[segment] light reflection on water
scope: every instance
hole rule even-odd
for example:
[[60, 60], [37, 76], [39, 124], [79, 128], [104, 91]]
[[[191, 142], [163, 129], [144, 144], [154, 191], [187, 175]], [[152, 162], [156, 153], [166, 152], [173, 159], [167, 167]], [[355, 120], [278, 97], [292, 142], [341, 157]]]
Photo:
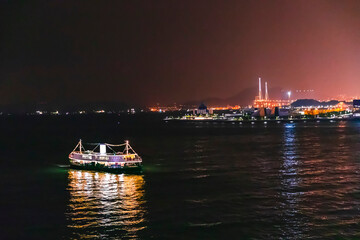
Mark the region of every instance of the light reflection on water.
[[[9, 238], [0, 233], [1, 239], [143, 239], [339, 239], [360, 239], [360, 121], [314, 121], [286, 123], [268, 121], [267, 127], [259, 123], [232, 124], [215, 122], [198, 128], [193, 123], [171, 122], [165, 124], [144, 120], [118, 124], [118, 115], [114, 121], [114, 128], [104, 114], [101, 119], [88, 121], [53, 118], [29, 123], [4, 117], [1, 137], [4, 165], [4, 170], [0, 176], [3, 183], [1, 205], [6, 210], [0, 213], [7, 219], [1, 223]], [[144, 158], [144, 176], [115, 174], [61, 169], [43, 169], [48, 165], [67, 164], [66, 155], [75, 136], [87, 135], [88, 139], [118, 139], [120, 133], [130, 138]], [[88, 131], [96, 125], [105, 131]], [[14, 147], [22, 145], [20, 152]], [[26, 144], [27, 139], [31, 139], [31, 144]]]
[[[214, 135], [197, 135], [163, 142], [166, 151], [161, 151], [161, 158], [147, 159], [157, 165], [162, 158], [163, 170], [155, 173], [146, 172], [146, 203], [144, 199], [144, 176], [133, 176], [73, 170], [69, 172], [69, 187], [70, 198], [67, 214], [69, 223], [68, 227], [73, 233], [74, 238], [125, 238], [184, 239], [220, 239], [227, 234], [244, 239], [292, 239], [350, 237], [360, 237], [358, 232], [360, 208], [360, 164], [359, 159], [360, 139], [360, 126], [346, 122], [328, 125], [311, 123], [306, 124], [296, 123], [288, 123], [275, 127], [269, 123], [269, 129], [248, 126], [239, 134], [218, 132]], [[192, 238], [197, 234], [198, 238]]]
[[284, 222], [284, 224], [280, 229], [283, 236], [289, 238], [295, 237], [301, 238], [303, 233], [302, 232], [304, 223], [300, 217], [299, 212], [299, 206], [300, 198], [303, 193], [298, 191], [298, 187], [301, 182], [301, 178], [299, 175], [299, 167], [298, 152], [296, 138], [296, 130], [294, 124], [286, 124], [284, 129], [283, 144], [283, 162], [282, 167], [280, 170], [281, 185], [282, 191], [281, 190], [282, 204], [280, 205], [281, 213], [281, 218]]
[[129, 175], [77, 170], [69, 170], [69, 183], [67, 189], [70, 195], [66, 216], [69, 222], [68, 227], [71, 231], [75, 239], [82, 238], [104, 238], [108, 239], [114, 237], [115, 239], [121, 237], [137, 238], [139, 233], [144, 227], [144, 215], [146, 211], [144, 207], [145, 203], [144, 196], [144, 180], [142, 175]]
[[352, 141], [356, 140], [356, 135], [352, 136], [347, 128], [348, 126], [346, 122], [339, 122], [336, 129], [331, 131], [329, 130], [327, 134], [320, 134], [316, 131], [304, 131], [295, 127], [285, 126], [284, 130], [283, 149], [283, 165], [280, 171], [280, 176], [282, 188], [281, 193], [283, 197], [281, 217], [284, 222], [281, 228], [283, 238], [306, 238], [316, 233], [322, 233], [322, 236], [333, 237], [340, 235], [360, 236], [356, 233], [352, 232], [347, 233], [337, 230], [347, 226], [349, 229], [358, 223], [357, 217], [359, 212], [358, 207], [360, 202], [357, 196], [359, 189], [358, 161], [352, 153], [359, 149], [352, 148]]

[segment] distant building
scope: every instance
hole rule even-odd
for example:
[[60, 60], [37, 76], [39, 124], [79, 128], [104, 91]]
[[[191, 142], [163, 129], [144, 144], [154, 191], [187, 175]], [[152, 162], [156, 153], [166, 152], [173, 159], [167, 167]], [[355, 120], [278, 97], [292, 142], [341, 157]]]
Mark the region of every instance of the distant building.
[[[259, 91], [258, 96], [255, 96], [255, 99], [253, 103], [253, 107], [258, 108], [268, 108], [281, 107], [288, 106], [294, 101], [290, 100], [290, 96], [289, 94], [289, 99], [285, 100], [273, 100], [269, 99], [268, 85], [266, 81], [265, 84], [265, 98], [262, 97], [262, 91], [261, 78], [259, 78]], [[291, 94], [291, 92], [288, 93]]]
[[286, 117], [290, 116], [290, 111], [289, 109], [279, 108], [278, 109], [278, 115], [275, 115], [281, 117]]
[[207, 106], [203, 103], [202, 102], [198, 108], [193, 110], [194, 115], [200, 115], [213, 114], [213, 110], [212, 109], [208, 109]]
[[251, 114], [252, 117], [263, 117], [270, 116], [271, 114], [271, 109], [262, 107], [261, 108], [255, 109], [254, 110]]
[[353, 100], [353, 107], [356, 109], [360, 109], [360, 100]]

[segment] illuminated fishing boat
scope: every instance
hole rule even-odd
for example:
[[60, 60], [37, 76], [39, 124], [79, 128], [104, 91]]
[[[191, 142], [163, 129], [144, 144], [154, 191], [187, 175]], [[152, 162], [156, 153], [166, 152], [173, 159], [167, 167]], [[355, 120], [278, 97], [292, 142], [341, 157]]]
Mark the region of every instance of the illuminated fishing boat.
[[[81, 140], [80, 140], [74, 149], [69, 155], [69, 158], [71, 167], [85, 169], [99, 170], [110, 171], [119, 171], [119, 172], [131, 170], [141, 170], [142, 166], [142, 159], [133, 149], [127, 140], [124, 144], [93, 143], [85, 144], [86, 145], [91, 145], [96, 146], [91, 150], [86, 150]], [[115, 151], [114, 149], [120, 147], [124, 149], [121, 151]]]

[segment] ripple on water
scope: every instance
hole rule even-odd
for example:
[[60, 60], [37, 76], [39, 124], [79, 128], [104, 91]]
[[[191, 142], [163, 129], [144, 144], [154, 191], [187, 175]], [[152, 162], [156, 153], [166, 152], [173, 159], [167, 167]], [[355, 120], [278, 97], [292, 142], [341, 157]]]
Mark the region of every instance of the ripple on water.
[[91, 238], [95, 236], [101, 236], [105, 238], [111, 236], [115, 230], [123, 235], [121, 236], [135, 237], [144, 227], [144, 215], [146, 212], [144, 208], [145, 201], [143, 199], [144, 189], [144, 178], [140, 175], [130, 175], [105, 173], [77, 170], [69, 170], [69, 185], [68, 190], [70, 198], [66, 215], [69, 223], [68, 227], [72, 229], [72, 232], [75, 238]]

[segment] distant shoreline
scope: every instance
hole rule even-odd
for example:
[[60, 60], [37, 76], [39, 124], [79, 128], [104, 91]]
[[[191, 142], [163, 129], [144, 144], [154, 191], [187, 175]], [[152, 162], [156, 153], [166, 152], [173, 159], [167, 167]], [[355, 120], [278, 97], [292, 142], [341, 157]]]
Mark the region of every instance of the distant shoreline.
[[164, 119], [165, 122], [215, 122], [213, 123], [220, 122], [236, 123], [243, 124], [241, 123], [249, 124], [258, 122], [265, 123], [265, 124], [269, 122], [274, 123], [283, 123], [308, 122], [329, 122], [350, 121], [360, 121], [360, 118], [316, 118], [314, 119], [264, 119], [244, 120], [237, 120], [217, 119]]

